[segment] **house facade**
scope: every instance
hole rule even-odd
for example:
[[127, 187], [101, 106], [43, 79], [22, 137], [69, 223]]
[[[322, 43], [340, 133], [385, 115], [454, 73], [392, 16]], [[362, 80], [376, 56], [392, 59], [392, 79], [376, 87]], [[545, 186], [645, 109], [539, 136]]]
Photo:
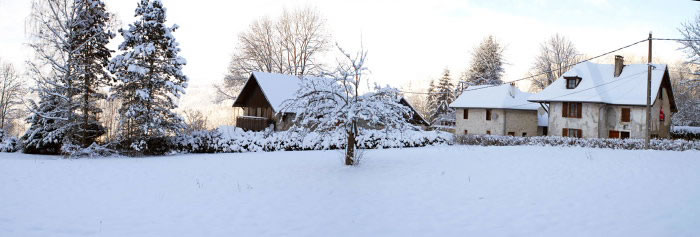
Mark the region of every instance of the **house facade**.
[[470, 134], [481, 135], [485, 134], [496, 135], [525, 136], [531, 136], [542, 135], [542, 130], [539, 125], [543, 125], [538, 119], [538, 114], [539, 104], [527, 102], [527, 99], [531, 94], [523, 92], [513, 85], [502, 85], [498, 86], [476, 86], [468, 88], [449, 106], [456, 110], [456, 118], [455, 135], [466, 135]]
[[[233, 104], [233, 108], [240, 108], [241, 114], [235, 115], [236, 126], [245, 130], [252, 131], [261, 131], [266, 129], [270, 129], [274, 131], [283, 131], [289, 129], [292, 125], [296, 114], [288, 111], [294, 111], [283, 107], [286, 101], [294, 99], [299, 88], [301, 80], [298, 76], [282, 74], [261, 72], [253, 72]], [[402, 97], [399, 103], [409, 108], [413, 113], [406, 118], [411, 124], [420, 127], [426, 127], [430, 125], [415, 109], [407, 100]]]
[[[541, 103], [548, 111], [549, 135], [562, 136], [586, 138], [644, 138], [646, 126], [646, 98], [647, 64], [624, 65], [624, 59], [617, 55], [615, 64], [598, 64], [587, 62], [577, 65], [538, 94], [532, 96], [528, 101]], [[673, 97], [667, 66], [660, 64], [654, 64], [652, 69], [651, 128], [651, 137], [669, 138], [670, 134], [671, 117], [673, 113], [677, 111]]]
[[294, 98], [299, 86], [300, 79], [295, 76], [282, 74], [259, 72], [253, 72], [244, 86], [239, 95], [233, 103], [233, 107], [241, 108], [242, 114], [237, 115], [235, 119], [237, 127], [252, 131], [260, 131], [269, 128], [276, 131], [288, 129], [291, 125], [294, 117], [294, 113], [278, 113], [283, 110], [283, 105], [286, 100]]

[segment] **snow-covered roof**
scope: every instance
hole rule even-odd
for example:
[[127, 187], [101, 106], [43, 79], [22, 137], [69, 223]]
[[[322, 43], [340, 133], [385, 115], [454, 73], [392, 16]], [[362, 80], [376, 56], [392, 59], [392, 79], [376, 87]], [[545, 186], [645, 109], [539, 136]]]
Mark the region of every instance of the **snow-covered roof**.
[[[286, 100], [295, 98], [300, 85], [300, 78], [296, 76], [292, 75], [264, 72], [253, 72], [251, 75], [251, 79], [255, 79], [265, 97], [270, 104], [274, 112], [279, 112], [283, 108], [283, 104]], [[250, 83], [254, 81], [249, 79], [244, 88], [248, 87]], [[238, 104], [238, 100], [243, 98], [239, 96], [234, 103], [234, 105]]]
[[453, 108], [483, 108], [506, 109], [529, 110], [537, 110], [540, 106], [536, 103], [528, 102], [527, 100], [532, 94], [520, 91], [517, 87], [509, 84], [503, 84], [505, 85], [493, 86], [488, 85], [482, 86], [472, 86], [468, 88], [452, 103], [449, 106]]
[[[614, 77], [614, 64], [600, 64], [588, 62], [584, 62], [575, 66], [554, 82], [542, 91], [530, 97], [528, 101], [539, 102], [562, 101], [602, 103], [626, 105], [646, 105], [647, 64], [635, 64], [625, 65], [621, 73], [618, 77]], [[652, 64], [652, 85], [651, 89], [652, 97], [655, 101], [659, 89], [663, 79], [666, 68], [666, 64]], [[567, 89], [564, 77], [580, 77], [582, 81], [573, 89]]]

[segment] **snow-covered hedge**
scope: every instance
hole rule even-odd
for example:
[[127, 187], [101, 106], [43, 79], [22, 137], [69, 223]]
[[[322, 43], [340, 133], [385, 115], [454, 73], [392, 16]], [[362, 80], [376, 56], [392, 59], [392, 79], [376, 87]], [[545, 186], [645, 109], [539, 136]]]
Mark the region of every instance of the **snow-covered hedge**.
[[[586, 139], [578, 138], [547, 136], [529, 137], [500, 136], [492, 135], [467, 135], [457, 137], [457, 143], [468, 145], [497, 146], [507, 146], [530, 145], [547, 146], [582, 147], [601, 148], [622, 149], [635, 150], [644, 149], [644, 139], [611, 139], [589, 138]], [[700, 141], [677, 140], [663, 139], [653, 139], [650, 141], [651, 149], [658, 150], [672, 150], [676, 151], [693, 150], [700, 150]]]
[[[235, 127], [222, 127], [212, 131], [198, 131], [190, 135], [177, 138], [173, 142], [178, 150], [182, 152], [203, 153], [220, 153], [294, 150], [316, 150], [339, 149], [344, 148], [346, 137], [342, 134], [322, 134], [316, 133], [302, 134], [294, 132], [247, 132]], [[358, 144], [362, 149], [383, 148], [414, 147], [442, 144], [451, 144], [455, 137], [449, 133], [434, 131], [419, 131], [387, 132], [380, 130], [370, 130], [358, 137]]]
[[5, 131], [0, 129], [0, 152], [14, 152], [18, 151], [22, 149], [21, 143], [17, 137], [11, 136], [6, 136]]
[[673, 126], [671, 132], [671, 136], [674, 138], [680, 139], [695, 140], [700, 140], [700, 127], [684, 126]]

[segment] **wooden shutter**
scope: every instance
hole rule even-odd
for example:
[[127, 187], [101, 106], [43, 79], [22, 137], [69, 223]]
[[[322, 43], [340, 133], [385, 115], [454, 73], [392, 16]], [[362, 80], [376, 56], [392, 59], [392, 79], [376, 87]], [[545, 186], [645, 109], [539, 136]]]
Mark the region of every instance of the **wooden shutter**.
[[568, 129], [567, 128], [563, 128], [562, 131], [562, 135], [563, 137], [567, 137], [568, 135]]
[[577, 129], [576, 133], [577, 131], [577, 136], [578, 138], [582, 138], [582, 129]]
[[569, 103], [567, 102], [563, 102], [562, 109], [562, 117], [566, 118], [567, 116], [568, 118], [568, 109]]
[[468, 109], [464, 109], [463, 112], [463, 119], [468, 119]]
[[577, 118], [582, 118], [582, 103], [577, 103]]
[[620, 132], [618, 131], [610, 130], [609, 133], [609, 138], [620, 138]]
[[621, 121], [624, 122], [630, 122], [630, 108], [622, 108], [621, 111]]

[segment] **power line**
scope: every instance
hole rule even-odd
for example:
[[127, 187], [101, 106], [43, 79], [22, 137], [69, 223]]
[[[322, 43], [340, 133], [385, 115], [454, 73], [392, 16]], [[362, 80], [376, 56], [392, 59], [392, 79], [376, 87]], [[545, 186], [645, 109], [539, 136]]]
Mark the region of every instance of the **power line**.
[[[590, 58], [571, 64], [560, 67], [556, 69], [549, 70], [541, 73], [518, 79], [494, 85], [488, 85], [470, 89], [463, 90], [462, 92], [464, 92], [482, 89], [504, 85], [519, 81], [532, 79], [536, 77], [550, 73], [554, 71], [563, 69], [571, 67], [579, 64], [585, 62], [593, 60], [615, 52], [631, 47], [638, 44], [650, 40], [647, 38], [621, 47]], [[426, 92], [417, 92], [401, 91], [402, 93], [415, 94], [443, 94], [446, 92], [432, 92], [434, 93]]]
[[665, 38], [652, 38], [652, 40], [656, 40], [669, 41], [679, 41], [696, 42], [700, 42], [700, 39], [681, 39]]

